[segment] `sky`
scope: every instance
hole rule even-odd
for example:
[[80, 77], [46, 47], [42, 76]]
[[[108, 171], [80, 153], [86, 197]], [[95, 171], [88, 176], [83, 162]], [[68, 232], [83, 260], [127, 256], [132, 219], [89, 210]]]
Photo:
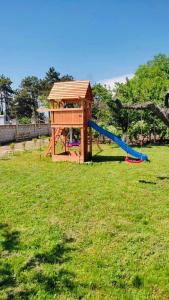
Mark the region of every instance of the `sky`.
[[1, 17], [0, 18], [0, 73], [10, 77], [16, 88], [23, 77], [30, 75], [34, 75], [43, 78], [49, 67], [53, 66], [62, 74], [69, 74], [80, 80], [84, 79], [88, 79], [94, 82], [108, 80], [119, 77], [126, 74], [133, 74], [138, 66], [153, 58], [154, 54], [163, 53], [169, 56], [169, 0], [28, 0], [0, 0]]

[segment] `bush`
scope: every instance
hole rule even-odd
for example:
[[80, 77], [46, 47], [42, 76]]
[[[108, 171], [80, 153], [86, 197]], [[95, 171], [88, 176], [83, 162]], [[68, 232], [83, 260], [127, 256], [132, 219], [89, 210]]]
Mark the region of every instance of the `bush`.
[[13, 143], [12, 142], [9, 146], [11, 150], [13, 155], [14, 155], [15, 148], [15, 144]]
[[22, 117], [18, 119], [20, 125], [21, 124], [31, 124], [31, 118], [27, 117]]

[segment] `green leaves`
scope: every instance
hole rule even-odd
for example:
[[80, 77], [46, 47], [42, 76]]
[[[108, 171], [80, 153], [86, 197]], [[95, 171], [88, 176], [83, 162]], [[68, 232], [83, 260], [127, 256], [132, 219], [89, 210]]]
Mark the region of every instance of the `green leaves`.
[[121, 101], [125, 103], [129, 103], [146, 102], [148, 99], [156, 103], [163, 103], [164, 93], [168, 90], [169, 84], [169, 57], [164, 55], [160, 54], [156, 56], [150, 61], [146, 64], [139, 66], [135, 73], [135, 76], [129, 81], [124, 84], [116, 84], [117, 90], [117, 97], [119, 97]]
[[12, 97], [13, 91], [11, 85], [12, 85], [12, 81], [7, 77], [6, 77], [3, 75], [1, 75], [0, 78], [0, 114], [4, 114], [6, 115], [6, 119], [10, 119], [9, 118], [12, 114]]
[[109, 103], [112, 102], [112, 93], [105, 87], [100, 84], [95, 84], [92, 89], [94, 100], [93, 109], [92, 113], [94, 118], [98, 120], [100, 122], [106, 124], [110, 124], [111, 122], [111, 113], [109, 107]]

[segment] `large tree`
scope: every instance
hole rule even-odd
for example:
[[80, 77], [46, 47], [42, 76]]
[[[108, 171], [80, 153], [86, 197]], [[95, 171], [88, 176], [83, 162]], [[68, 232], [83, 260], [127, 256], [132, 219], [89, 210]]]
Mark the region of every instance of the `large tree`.
[[0, 113], [1, 115], [4, 114], [6, 118], [6, 121], [10, 121], [9, 120], [12, 115], [12, 109], [13, 91], [11, 86], [12, 84], [12, 80], [11, 82], [10, 78], [6, 77], [3, 75], [1, 75], [0, 78]]
[[127, 81], [125, 84], [121, 83], [116, 83], [116, 94], [122, 102], [127, 103], [143, 103], [148, 100], [158, 104], [162, 104], [163, 102], [165, 92], [169, 89], [169, 58], [165, 55], [160, 54], [155, 56], [153, 60], [148, 61], [146, 64], [139, 66], [135, 73], [135, 75], [132, 79]]
[[[119, 105], [117, 107], [125, 108], [135, 110], [146, 109], [155, 114], [165, 125], [169, 126], [169, 109], [167, 106], [167, 97], [164, 102], [164, 96], [166, 92], [169, 88], [169, 57], [163, 54], [159, 54], [146, 64], [140, 66], [137, 70], [134, 77], [130, 80], [127, 80], [126, 84], [116, 83], [116, 97], [120, 100], [115, 102]], [[146, 122], [151, 125], [152, 121], [152, 114], [146, 114]]]
[[18, 119], [19, 120], [26, 117], [26, 118], [31, 119], [32, 117], [33, 112], [34, 102], [29, 94], [25, 89], [20, 89], [22, 90], [17, 90], [15, 94], [15, 100], [14, 105], [15, 109], [15, 113]]
[[21, 92], [26, 95], [27, 93], [27, 99], [30, 99], [30, 103], [32, 110], [32, 111], [35, 115], [37, 114], [38, 102], [38, 98], [40, 94], [40, 84], [39, 79], [35, 76], [27, 76], [29, 77], [25, 77], [21, 82]]
[[39, 79], [35, 76], [27, 76], [21, 81], [20, 88], [16, 91], [15, 96], [14, 102], [15, 112], [16, 117], [20, 119], [24, 117], [30, 118], [34, 117], [33, 118], [35, 122], [38, 115], [37, 111], [38, 107], [38, 103], [40, 94], [40, 83]]
[[112, 91], [106, 88], [106, 86], [102, 86], [101, 84], [95, 84], [92, 89], [94, 98], [93, 111], [93, 117], [100, 123], [107, 127], [111, 125], [113, 126], [122, 133], [123, 137], [124, 138], [125, 138], [128, 128], [131, 123], [136, 117], [137, 113], [128, 111], [129, 110], [121, 110], [113, 99]]

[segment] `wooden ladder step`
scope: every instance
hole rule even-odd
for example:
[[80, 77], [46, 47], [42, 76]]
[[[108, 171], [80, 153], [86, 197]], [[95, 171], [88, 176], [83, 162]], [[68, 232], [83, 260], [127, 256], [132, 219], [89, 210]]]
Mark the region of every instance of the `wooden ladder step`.
[[[58, 128], [55, 133], [55, 142], [57, 142], [63, 131], [63, 129], [62, 128]], [[51, 154], [52, 144], [52, 139], [51, 137], [47, 150], [45, 152], [45, 156], [47, 156]]]

